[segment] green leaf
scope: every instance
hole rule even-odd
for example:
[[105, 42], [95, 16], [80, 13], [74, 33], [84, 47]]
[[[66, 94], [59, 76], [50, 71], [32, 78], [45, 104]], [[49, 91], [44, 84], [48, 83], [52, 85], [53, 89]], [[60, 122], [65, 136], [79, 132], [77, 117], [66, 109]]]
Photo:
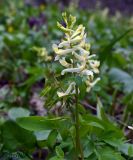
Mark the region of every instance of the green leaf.
[[124, 154], [130, 156], [128, 157], [133, 157], [133, 144], [125, 143], [126, 144], [121, 144], [123, 145], [119, 146], [119, 150], [124, 153]]
[[55, 156], [55, 157], [50, 158], [50, 160], [63, 160], [59, 158], [60, 157]]
[[37, 139], [37, 140], [42, 141], [43, 140], [47, 140], [49, 135], [51, 131], [52, 130], [43, 130], [41, 131], [35, 131], [34, 133]]
[[19, 107], [18, 108], [16, 107], [12, 108], [11, 108], [8, 113], [9, 118], [13, 120], [15, 120], [20, 117], [28, 117], [30, 114], [30, 112], [26, 109]]
[[126, 72], [120, 69], [116, 68], [112, 68], [109, 73], [110, 78], [114, 81], [119, 82], [124, 84], [124, 91], [128, 93], [129, 93], [133, 92], [133, 77]]
[[96, 154], [98, 158], [98, 160], [125, 160], [121, 155], [119, 152], [117, 152], [111, 148], [109, 147], [102, 147], [99, 149], [97, 149]]
[[2, 127], [2, 138], [4, 146], [4, 148], [11, 150], [16, 150], [18, 148], [22, 148], [24, 147], [26, 149], [30, 149], [35, 147], [36, 139], [32, 132], [26, 130], [18, 126], [15, 122], [11, 121], [8, 121], [4, 123]]
[[80, 99], [83, 99], [85, 96], [86, 92], [86, 88], [85, 84], [82, 80], [82, 77], [78, 76], [77, 75], [74, 79], [74, 80], [78, 86], [80, 91], [79, 96]]
[[98, 97], [97, 102], [98, 100], [97, 105], [97, 116], [98, 118], [107, 122], [109, 122], [109, 121], [104, 111], [104, 109], [102, 103]]
[[63, 159], [64, 157], [64, 153], [61, 147], [60, 146], [56, 146], [55, 151], [56, 149], [56, 153], [58, 157]]
[[103, 121], [98, 118], [97, 117], [90, 114], [86, 114], [88, 115], [85, 115], [81, 118], [83, 118], [83, 122], [86, 124], [87, 123], [89, 125], [93, 124], [92, 125], [92, 127], [94, 123], [94, 126], [99, 127], [97, 128], [101, 127], [99, 128], [104, 129], [105, 126]]
[[126, 95], [125, 96], [123, 102], [127, 107], [127, 110], [132, 113], [130, 114], [133, 114], [133, 106], [132, 108], [133, 100], [133, 94], [131, 93]]
[[133, 157], [133, 144], [129, 144], [128, 152], [128, 156]]
[[123, 56], [120, 52], [120, 54], [113, 54], [112, 62], [113, 61], [112, 63], [114, 63], [112, 64], [118, 67], [119, 67], [123, 68], [123, 66], [126, 66], [127, 62], [127, 61], [124, 56], [124, 54]]
[[116, 147], [119, 148], [124, 142], [123, 138], [125, 137], [121, 137], [123, 136], [117, 134], [116, 132], [108, 131], [101, 136], [101, 140], [102, 140], [106, 143], [112, 146], [112, 147]]
[[48, 137], [47, 142], [47, 143], [49, 147], [53, 147], [55, 145], [57, 138], [58, 134], [57, 130], [52, 130]]
[[[93, 154], [94, 152], [94, 145], [92, 141], [91, 141], [87, 142], [87, 144], [85, 145], [84, 152], [84, 157], [86, 158]], [[88, 140], [87, 139], [87, 141], [88, 141]]]
[[45, 96], [51, 89], [50, 85], [49, 87], [48, 85], [47, 87], [43, 89], [40, 95], [41, 96]]
[[[114, 122], [112, 122], [108, 120], [109, 121], [102, 120], [93, 115], [89, 114], [85, 115], [82, 116], [81, 126], [82, 130], [81, 128], [81, 132], [83, 135], [87, 133], [83, 133], [86, 131], [83, 131], [84, 129], [88, 132], [93, 132], [93, 133], [98, 135], [96, 136], [100, 136], [100, 137], [104, 134], [109, 133], [107, 134], [112, 133], [114, 133], [112, 134], [118, 137], [123, 138], [123, 132], [112, 123]], [[85, 128], [86, 127], [88, 128]]]
[[2, 152], [2, 156], [0, 153], [0, 159], [3, 160], [10, 160], [8, 159], [13, 160], [32, 160], [24, 153], [19, 151], [15, 152], [12, 152], [12, 153], [9, 151], [6, 151]]
[[51, 118], [47, 117], [35, 116], [31, 116], [29, 117], [18, 118], [17, 120], [17, 123], [23, 128], [31, 131], [35, 131], [48, 130], [54, 129], [58, 128], [62, 126], [63, 122], [66, 119], [59, 117]]
[[77, 85], [78, 86], [80, 86], [82, 83], [82, 78], [79, 76], [77, 76], [74, 78]]
[[132, 27], [131, 29], [129, 29], [123, 33], [119, 36], [115, 38], [106, 46], [101, 50], [99, 56], [100, 54], [100, 62], [102, 63], [106, 60], [108, 60], [108, 63], [110, 61], [111, 63], [110, 59], [111, 61], [112, 57], [111, 51], [114, 45], [123, 38], [130, 32], [133, 31]]

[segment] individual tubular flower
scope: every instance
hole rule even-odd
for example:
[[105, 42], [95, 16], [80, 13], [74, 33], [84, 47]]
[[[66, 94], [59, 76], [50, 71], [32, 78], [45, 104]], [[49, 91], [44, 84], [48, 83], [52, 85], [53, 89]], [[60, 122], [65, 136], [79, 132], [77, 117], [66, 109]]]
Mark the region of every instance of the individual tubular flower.
[[[58, 44], [53, 44], [53, 49], [56, 54], [55, 60], [57, 61], [58, 60], [61, 65], [66, 68], [62, 69], [61, 75], [63, 75], [67, 73], [73, 73], [79, 76], [84, 77], [82, 79], [85, 83], [87, 87], [86, 91], [89, 92], [92, 87], [101, 79], [99, 78], [98, 77], [95, 81], [94, 78], [94, 74], [100, 73], [99, 72], [98, 68], [100, 64], [100, 62], [94, 59], [95, 55], [90, 55], [90, 44], [88, 43], [86, 43], [86, 37], [85, 28], [83, 25], [79, 25], [76, 29], [74, 26], [74, 25], [76, 21], [76, 17], [71, 16], [71, 15], [67, 18], [66, 12], [62, 14], [65, 24], [65, 26], [64, 27], [61, 23], [57, 22], [57, 26], [65, 33], [65, 36], [63, 40], [57, 45]], [[64, 93], [61, 92], [62, 97], [63, 96], [68, 95], [68, 90], [70, 94], [70, 91], [72, 86], [70, 84], [67, 91]], [[73, 81], [72, 84], [75, 84]], [[71, 92], [71, 94], [73, 93], [75, 92]], [[60, 96], [59, 92], [58, 95]]]
[[57, 95], [60, 97], [67, 96], [68, 95], [75, 94], [75, 87], [76, 83], [74, 82], [72, 82], [69, 86], [67, 90], [64, 92], [57, 92]]
[[133, 130], [133, 126], [128, 126], [129, 129]]

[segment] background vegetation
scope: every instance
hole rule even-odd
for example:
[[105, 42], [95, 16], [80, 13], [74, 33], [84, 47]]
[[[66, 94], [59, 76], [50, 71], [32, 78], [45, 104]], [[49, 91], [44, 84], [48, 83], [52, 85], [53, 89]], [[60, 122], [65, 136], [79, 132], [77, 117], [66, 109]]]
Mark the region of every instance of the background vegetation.
[[[128, 7], [124, 10], [124, 14], [113, 9], [109, 6], [110, 10], [103, 5], [102, 10], [98, 7], [98, 3], [93, 2], [95, 9], [91, 9], [90, 5], [87, 9], [87, 4], [73, 2], [67, 3], [64, 1], [59, 2], [39, 1], [19, 1], [15, 0], [9, 1], [0, 1], [0, 101], [0, 159], [5, 160], [26, 160], [30, 159], [41, 160], [48, 159], [56, 155], [55, 159], [61, 160], [65, 153], [71, 150], [71, 146], [69, 138], [65, 134], [61, 148], [57, 147], [60, 142], [60, 138], [56, 131], [52, 129], [46, 131], [40, 130], [41, 124], [37, 130], [38, 125], [32, 126], [34, 120], [27, 124], [28, 130], [21, 128], [16, 119], [20, 117], [27, 117], [33, 115], [45, 117], [48, 113], [55, 115], [62, 115], [68, 111], [61, 109], [60, 99], [56, 96], [56, 90], [51, 89], [55, 84], [56, 79], [61, 70], [61, 66], [54, 62], [54, 53], [52, 49], [52, 44], [59, 42], [63, 35], [57, 27], [56, 24], [57, 21], [62, 21], [61, 12], [66, 11], [77, 17], [77, 24], [83, 24], [86, 28], [87, 36], [87, 40], [91, 45], [91, 53], [96, 54], [101, 63], [100, 68], [100, 73], [101, 81], [91, 90], [90, 94], [86, 94], [82, 85], [83, 94], [81, 97], [81, 112], [92, 113], [90, 117], [84, 118], [94, 130], [88, 137], [88, 141], [83, 141], [86, 145], [85, 149], [86, 159], [91, 160], [95, 159], [102, 160], [110, 160], [120, 160], [123, 158], [132, 160], [133, 156], [133, 128], [131, 127], [133, 123], [133, 36], [133, 20], [132, 13]], [[45, 47], [49, 55], [52, 56], [52, 62], [47, 62], [41, 57], [37, 53], [33, 48], [35, 47]], [[105, 115], [100, 120], [93, 116], [101, 114], [102, 111], [98, 112], [97, 105], [97, 97], [99, 97], [98, 106], [102, 106]], [[105, 146], [97, 149], [93, 146], [101, 146]], [[128, 2], [130, 7], [133, 5], [133, 2]], [[103, 123], [109, 119], [108, 124]], [[102, 132], [98, 131], [104, 127]], [[124, 1], [118, 4], [122, 5]], [[122, 10], [120, 6], [118, 11]], [[118, 149], [121, 153], [117, 153]], [[82, 130], [87, 130], [87, 127]], [[50, 152], [51, 157], [48, 156]]]

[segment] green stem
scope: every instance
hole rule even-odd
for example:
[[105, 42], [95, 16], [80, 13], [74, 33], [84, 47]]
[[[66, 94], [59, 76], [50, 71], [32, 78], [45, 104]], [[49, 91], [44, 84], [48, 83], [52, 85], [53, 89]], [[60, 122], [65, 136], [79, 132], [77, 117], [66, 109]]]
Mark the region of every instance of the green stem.
[[116, 104], [116, 97], [118, 92], [117, 88], [113, 93], [112, 100], [112, 104], [110, 110], [110, 114], [113, 116], [115, 114]]
[[80, 151], [81, 160], [84, 160], [84, 157], [82, 148], [80, 140], [80, 135], [79, 130], [80, 132], [79, 127], [80, 127], [79, 118], [79, 114], [78, 99], [78, 86], [76, 86], [76, 95], [75, 96], [76, 104], [75, 108], [76, 106], [75, 111], [75, 122], [76, 136], [76, 160], [78, 160], [78, 156]]
[[[128, 127], [128, 122], [130, 118], [130, 114], [131, 114], [128, 110], [127, 105], [125, 109], [124, 108], [123, 119], [122, 118], [123, 123], [125, 123]], [[123, 126], [123, 130], [125, 130], [126, 126]], [[122, 126], [121, 125], [121, 127], [122, 127]]]

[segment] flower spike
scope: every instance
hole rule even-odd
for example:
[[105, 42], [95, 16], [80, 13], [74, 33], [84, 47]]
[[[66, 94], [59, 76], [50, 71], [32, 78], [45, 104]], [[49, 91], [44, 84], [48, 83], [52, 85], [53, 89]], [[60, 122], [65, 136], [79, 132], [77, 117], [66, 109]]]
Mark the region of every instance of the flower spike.
[[[79, 76], [82, 77], [82, 81], [84, 81], [86, 85], [86, 91], [89, 92], [92, 87], [101, 79], [99, 78], [98, 77], [95, 81], [94, 78], [94, 74], [98, 74], [99, 72], [98, 66], [99, 67], [100, 66], [100, 62], [94, 59], [95, 55], [90, 55], [90, 44], [86, 42], [86, 37], [85, 28], [82, 24], [75, 28], [74, 26], [76, 22], [76, 17], [72, 16], [73, 15], [67, 16], [66, 12], [62, 14], [65, 24], [65, 26], [64, 27], [61, 23], [57, 22], [58, 27], [65, 33], [65, 37], [64, 38], [58, 45], [54, 44], [53, 47], [53, 49], [56, 54], [55, 60], [58, 60], [60, 63], [64, 68], [61, 73], [61, 75], [67, 74], [74, 74]], [[68, 88], [65, 93], [61, 92], [58, 92], [58, 96], [61, 97], [74, 93], [74, 89], [72, 93], [72, 88], [74, 88], [75, 82], [71, 82]]]

